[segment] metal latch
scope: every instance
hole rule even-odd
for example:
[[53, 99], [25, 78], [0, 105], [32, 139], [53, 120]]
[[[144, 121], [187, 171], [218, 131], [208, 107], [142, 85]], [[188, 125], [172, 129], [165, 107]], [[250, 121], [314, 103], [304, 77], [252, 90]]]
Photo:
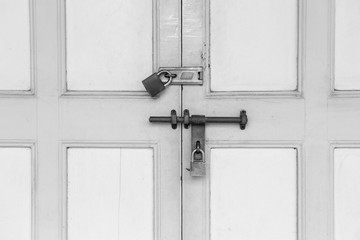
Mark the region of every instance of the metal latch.
[[203, 85], [203, 67], [185, 67], [177, 68], [173, 67], [167, 68], [163, 67], [158, 69], [159, 71], [151, 75], [144, 80], [142, 82], [147, 92], [153, 97], [154, 97], [165, 89], [169, 84], [176, 85]]
[[203, 67], [189, 67], [169, 68], [162, 67], [158, 69], [160, 70], [158, 71], [169, 71], [172, 75], [174, 73], [171, 85], [202, 85], [203, 83]]
[[183, 116], [178, 117], [175, 110], [171, 110], [171, 117], [155, 116], [151, 116], [149, 119], [150, 122], [163, 123], [171, 123], [172, 128], [176, 129], [178, 123], [182, 123], [187, 130], [191, 124], [191, 154], [190, 167], [189, 171], [191, 176], [206, 176], [206, 167], [205, 152], [204, 148], [205, 144], [205, 123], [239, 123], [241, 131], [245, 129], [248, 122], [246, 111], [242, 110], [239, 117], [207, 117], [203, 115], [190, 115], [189, 110], [186, 109]]

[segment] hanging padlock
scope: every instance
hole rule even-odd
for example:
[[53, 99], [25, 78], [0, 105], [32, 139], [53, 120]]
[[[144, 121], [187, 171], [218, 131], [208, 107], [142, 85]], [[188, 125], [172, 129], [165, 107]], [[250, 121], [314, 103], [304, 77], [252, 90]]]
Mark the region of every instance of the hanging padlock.
[[[170, 72], [166, 70], [162, 70], [160, 71], [149, 76], [149, 77], [142, 81], [143, 84], [148, 93], [153, 97], [160, 93], [162, 91], [169, 85], [171, 84], [173, 78], [173, 74]], [[168, 80], [165, 82], [164, 83], [161, 79], [161, 77], [163, 74]]]
[[[190, 169], [190, 175], [194, 177], [203, 176], [207, 175], [206, 174], [206, 168], [205, 155], [204, 151], [200, 148], [197, 147], [195, 150], [194, 149], [191, 156]], [[201, 154], [200, 155], [199, 159], [196, 159], [195, 154], [197, 153]]]

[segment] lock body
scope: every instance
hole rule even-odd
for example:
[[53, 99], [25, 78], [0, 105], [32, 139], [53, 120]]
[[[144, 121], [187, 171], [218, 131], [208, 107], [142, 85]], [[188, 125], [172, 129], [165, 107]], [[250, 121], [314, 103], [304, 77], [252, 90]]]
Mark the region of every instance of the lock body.
[[206, 163], [202, 161], [192, 161], [190, 165], [190, 175], [194, 177], [198, 177], [205, 176], [206, 174]]
[[[144, 80], [142, 82], [144, 86], [147, 91], [151, 96], [152, 97], [154, 97], [162, 91], [165, 90], [166, 87], [171, 84], [174, 75], [170, 72], [166, 70], [160, 70], [159, 72], [155, 73], [154, 73]], [[164, 83], [161, 79], [162, 74], [166, 79], [167, 77], [167, 81], [165, 82]]]
[[165, 90], [165, 85], [160, 78], [160, 76], [158, 73], [154, 73], [144, 80], [142, 82], [144, 86], [147, 91], [151, 96], [152, 97], [154, 97], [162, 91]]

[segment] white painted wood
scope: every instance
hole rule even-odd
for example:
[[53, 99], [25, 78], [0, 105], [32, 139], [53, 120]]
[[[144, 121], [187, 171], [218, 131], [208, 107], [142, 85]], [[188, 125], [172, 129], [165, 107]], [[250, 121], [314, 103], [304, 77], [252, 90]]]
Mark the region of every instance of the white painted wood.
[[[199, 51], [199, 43], [205, 42], [207, 47], [201, 50], [204, 58], [198, 58], [196, 63], [193, 57], [183, 56], [183, 64], [188, 65], [189, 63], [205, 66], [205, 86], [184, 86], [183, 95], [183, 109], [189, 109], [191, 114], [203, 114], [207, 116], [238, 116], [242, 108], [248, 112], [249, 122], [246, 131], [241, 131], [238, 125], [210, 124], [206, 126], [207, 156], [210, 157], [210, 149], [220, 144], [222, 148], [236, 147], [241, 148], [250, 144], [254, 147], [272, 147], [279, 148], [302, 142], [305, 136], [305, 100], [301, 97], [302, 85], [300, 78], [298, 90], [292, 93], [275, 91], [266, 93], [257, 91], [262, 89], [256, 89], [253, 93], [249, 92], [245, 99], [243, 94], [238, 93], [236, 88], [232, 89], [224, 82], [230, 72], [225, 69], [218, 69], [217, 81], [224, 84], [224, 89], [229, 90], [220, 95], [210, 91], [210, 82], [214, 77], [210, 72], [209, 66], [213, 67], [212, 63], [213, 59], [212, 50], [215, 43], [210, 41], [210, 37], [214, 34], [210, 26], [211, 22], [209, 13], [214, 14], [211, 9], [213, 3], [209, 1], [202, 1], [184, 1], [184, 6], [199, 5], [203, 13], [189, 14], [182, 22], [192, 22], [194, 27], [189, 26], [183, 30], [185, 38], [190, 31], [188, 38], [192, 37], [192, 42], [188, 41], [183, 47], [184, 52], [194, 52]], [[190, 147], [187, 141], [190, 137], [190, 130], [183, 130], [183, 137], [184, 141], [183, 150], [183, 235], [185, 240], [210, 239], [215, 236], [210, 235], [211, 230], [210, 207], [209, 199], [211, 194], [208, 182], [211, 175], [203, 179], [190, 177], [186, 170], [189, 166]], [[303, 185], [302, 179], [303, 165], [299, 164], [297, 168], [299, 175], [297, 179], [298, 183], [296, 193], [299, 197], [299, 202], [291, 206], [298, 211], [297, 218], [296, 232], [292, 234], [301, 240], [304, 233], [302, 205], [305, 201], [302, 189]], [[299, 45], [303, 44], [302, 36], [303, 36], [302, 28], [295, 28], [293, 33], [299, 33], [299, 40], [294, 39], [294, 43], [299, 42]], [[229, 11], [233, 9], [231, 4], [224, 4], [219, 2], [218, 5], [223, 7], [227, 6]], [[204, 27], [200, 30], [202, 34], [194, 31], [201, 23]], [[257, 74], [267, 73], [258, 66]], [[302, 58], [298, 61], [300, 71], [302, 68]], [[216, 60], [225, 62], [226, 55]], [[297, 146], [299, 153], [299, 161], [301, 161], [301, 149]], [[225, 191], [233, 191], [227, 186], [223, 186]], [[236, 74], [238, 67], [230, 69]], [[302, 17], [302, 8], [297, 10]], [[302, 57], [302, 51], [295, 54]], [[300, 26], [304, 23], [299, 18]], [[232, 48], [227, 46], [227, 51]], [[218, 38], [223, 36], [214, 35]], [[299, 6], [304, 6], [299, 2]], [[296, 72], [298, 76], [302, 75]]]
[[33, 200], [32, 193], [35, 189], [33, 182], [33, 164], [31, 148], [19, 147], [12, 147], [0, 146], [0, 187], [1, 191], [0, 200], [0, 211], [1, 215], [0, 234], [0, 239], [8, 239], [31, 240], [33, 231], [32, 218], [33, 213], [32, 208]]
[[[209, 84], [215, 76], [209, 72], [214, 68], [212, 50], [215, 43], [209, 39], [213, 35], [210, 17], [214, 12], [211, 1], [201, 0], [195, 2], [201, 5], [202, 14], [189, 14], [184, 22], [192, 21], [194, 27], [188, 26], [189, 29], [183, 29], [184, 34], [191, 32], [195, 43], [183, 44], [184, 52], [199, 52], [199, 42], [206, 42], [206, 48], [202, 50], [203, 59], [183, 56], [183, 64], [188, 66], [188, 63], [205, 66], [205, 87], [184, 86], [183, 95], [183, 109], [189, 109], [191, 114], [204, 114], [208, 116], [238, 116], [240, 109], [247, 110], [249, 121], [246, 131], [240, 131], [237, 125], [210, 124], [206, 126], [207, 153], [208, 158], [211, 149], [219, 145], [223, 148], [240, 148], [250, 145], [254, 147], [284, 147], [298, 144], [299, 161], [298, 170], [298, 213], [297, 240], [325, 240], [334, 239], [333, 226], [331, 152], [330, 141], [358, 141], [360, 137], [357, 133], [359, 119], [357, 98], [344, 98], [331, 93], [331, 79], [333, 71], [333, 53], [334, 2], [322, 0], [298, 2], [298, 66], [299, 88], [297, 93], [284, 93], [277, 91], [270, 92], [256, 91], [243, 94], [233, 91], [217, 93], [211, 92]], [[183, 235], [186, 240], [211, 239], [210, 230], [209, 179], [211, 175], [204, 178], [191, 178], [186, 170], [189, 166], [190, 156], [190, 147], [187, 141], [190, 137], [190, 130], [183, 130], [184, 143], [183, 156]], [[218, 71], [217, 81], [224, 84], [227, 89], [226, 75], [240, 70], [236, 68], [229, 70], [225, 68]], [[218, 2], [220, 7], [228, 6], [227, 17], [230, 17], [233, 6]], [[254, 65], [259, 74], [267, 73], [266, 68]], [[205, 26], [201, 33], [192, 33], [201, 24]], [[274, 36], [268, 32], [265, 38], [267, 44]], [[272, 54], [265, 57], [277, 60], [278, 54]], [[226, 50], [238, 47], [235, 43], [226, 47]], [[239, 34], [238, 38], [249, 37], [246, 33]], [[226, 61], [226, 55], [216, 61]], [[250, 26], [254, 27], [257, 21], [253, 21]], [[190, 5], [189, 1], [184, 1], [184, 5]], [[278, 8], [279, 14], [283, 13], [281, 8]], [[266, 75], [262, 81], [268, 80]]]
[[67, 88], [70, 91], [79, 91], [83, 90], [94, 91], [139, 91], [143, 90], [143, 86], [140, 81], [152, 73], [153, 65], [153, 54], [158, 55], [153, 50], [153, 12], [152, 1], [145, 0], [127, 1], [117, 1], [113, 0], [99, 1], [88, 1], [86, 2], [73, 0], [66, 3], [66, 62], [67, 70], [66, 74]]
[[334, 68], [335, 76], [335, 90], [360, 90], [360, 85], [359, 81], [360, 75], [359, 65], [360, 63], [360, 48], [357, 47], [360, 40], [360, 35], [358, 30], [360, 27], [360, 3], [355, 0], [334, 0], [336, 9], [334, 18], [335, 24], [335, 70]]
[[32, 83], [32, 71], [31, 69], [32, 63], [30, 54], [32, 45], [30, 29], [32, 5], [33, 1], [25, 0], [2, 0], [0, 3], [0, 30], [2, 33], [0, 39], [0, 91], [30, 91]]
[[305, 190], [306, 197], [305, 202], [305, 231], [304, 235], [305, 239], [332, 239], [331, 212], [331, 191], [330, 160], [328, 130], [334, 127], [328, 120], [327, 109], [330, 108], [328, 101], [331, 71], [331, 38], [331, 3], [327, 1], [318, 0], [320, 1], [306, 1], [306, 8], [306, 45], [305, 52], [306, 56], [304, 69], [304, 97], [306, 101], [305, 106], [305, 117], [304, 159], [306, 166], [306, 172], [305, 177], [306, 181]]
[[[66, 157], [64, 149], [68, 147], [109, 148], [151, 148], [154, 152], [154, 160], [159, 164], [154, 167], [154, 198], [155, 206], [153, 210], [153, 239], [180, 239], [181, 216], [180, 189], [180, 129], [173, 131], [169, 125], [153, 125], [148, 122], [149, 115], [169, 115], [171, 108], [180, 112], [180, 86], [171, 86], [160, 98], [152, 99], [146, 95], [145, 91], [116, 94], [100, 91], [96, 93], [89, 91], [80, 92], [72, 95], [64, 95], [65, 60], [65, 2], [56, 0], [37, 0], [26, 2], [33, 6], [36, 21], [31, 21], [31, 35], [35, 40], [32, 56], [35, 60], [36, 87], [33, 92], [37, 95], [22, 96], [0, 94], [0, 107], [2, 115], [0, 122], [0, 142], [10, 147], [17, 146], [27, 146], [32, 143], [36, 145], [35, 153], [37, 161], [37, 180], [34, 189], [35, 199], [33, 203], [34, 217], [32, 222], [34, 231], [27, 239], [38, 240], [66, 240], [67, 227], [66, 216], [66, 197], [64, 193], [66, 169], [64, 165]], [[151, 28], [142, 30], [153, 33], [151, 42], [161, 36], [165, 41], [151, 43], [158, 54], [154, 54], [154, 60], [149, 62], [149, 66], [142, 66], [151, 72], [153, 67], [160, 64], [180, 67], [180, 31], [179, 2], [174, 0], [169, 1], [157, 0], [146, 4], [151, 8], [143, 9], [153, 14], [152, 18], [145, 24]], [[139, 226], [137, 234], [142, 233]], [[140, 84], [140, 78], [135, 82]], [[32, 44], [27, 39], [27, 44]], [[155, 8], [158, 12], [152, 12]], [[140, 23], [144, 19], [138, 19]]]
[[[154, 195], [157, 204], [154, 210], [154, 225], [152, 239], [180, 239], [180, 186], [179, 182], [180, 176], [179, 156], [180, 148], [180, 130], [174, 131], [167, 125], [153, 125], [148, 122], [148, 117], [152, 115], [168, 115], [171, 109], [179, 110], [180, 104], [179, 93], [179, 87], [171, 87], [162, 94], [160, 99], [151, 99], [147, 97], [139, 98], [137, 93], [129, 93], [126, 98], [107, 98], [106, 95], [96, 97], [90, 93], [86, 98], [60, 97], [59, 101], [58, 114], [59, 139], [71, 141], [73, 147], [80, 147], [87, 143], [93, 143], [92, 147], [107, 147], [111, 146], [133, 148], [144, 147], [153, 148], [155, 160], [160, 164], [154, 173], [159, 179], [156, 183]], [[163, 23], [171, 22], [171, 26], [165, 29], [155, 20], [151, 30], [155, 29], [154, 34], [158, 34], [166, 38], [173, 39], [165, 44], [159, 43], [160, 55], [155, 53], [154, 60], [149, 69], [161, 62], [164, 56], [173, 55], [173, 59], [166, 59], [167, 63], [173, 66], [178, 66], [179, 54], [176, 50], [179, 44], [178, 39], [179, 20], [174, 22], [178, 18], [179, 4], [175, 1], [154, 1], [155, 10], [161, 10], [153, 16], [159, 16]], [[66, 215], [63, 214], [61, 223], [62, 233], [62, 239], [66, 239]], [[135, 234], [141, 234], [139, 225], [135, 222], [138, 232]], [[62, 213], [66, 212], [66, 206], [62, 205]], [[142, 24], [144, 19], [138, 19]], [[63, 203], [66, 196], [62, 196]], [[141, 78], [135, 82], [140, 83]], [[128, 56], [124, 57], [126, 62]], [[128, 28], [133, 27], [128, 24]], [[140, 93], [145, 96], [144, 92]]]
[[223, 1], [217, 0], [210, 2], [210, 42], [211, 46], [209, 58], [209, 63], [211, 66], [211, 91], [218, 91], [291, 91], [297, 89], [298, 25], [298, 5], [297, 0], [282, 0], [268, 1], [264, 0], [246, 1], [228, 1], [225, 5]]
[[[135, 239], [154, 239], [154, 186], [156, 186], [154, 179], [154, 169], [153, 149], [103, 148], [68, 148], [67, 153], [67, 205], [68, 239], [124, 239], [128, 238]], [[141, 225], [141, 231], [138, 230]]]
[[297, 150], [289, 148], [212, 148], [209, 154], [210, 164], [210, 193], [209, 197], [210, 205], [210, 233], [211, 239], [252, 239], [256, 240], [265, 239], [297, 239]]
[[346, 239], [352, 240], [359, 239], [360, 235], [359, 227], [360, 217], [360, 210], [359, 206], [360, 196], [360, 179], [359, 175], [360, 161], [360, 150], [357, 145], [357, 148], [335, 148], [334, 155], [334, 227], [335, 239], [341, 240]]
[[[55, 0], [38, 0], [29, 2], [34, 8], [30, 29], [34, 40], [30, 58], [36, 60], [31, 66], [36, 67], [31, 75], [36, 76], [36, 88], [29, 92], [29, 96], [1, 95], [0, 141], [8, 146], [27, 146], [32, 143], [37, 145], [37, 178], [35, 189], [34, 214], [32, 240], [66, 240], [67, 227], [66, 216], [66, 195], [64, 191], [66, 180], [66, 148], [154, 148], [154, 158], [159, 164], [155, 171], [159, 177], [158, 191], [155, 192], [154, 233], [158, 239], [210, 240], [209, 191], [209, 175], [205, 178], [191, 178], [188, 173], [190, 150], [190, 130], [182, 129], [171, 130], [169, 125], [148, 124], [149, 115], [169, 115], [171, 108], [180, 113], [182, 109], [188, 108], [191, 114], [204, 114], [208, 116], [237, 116], [242, 108], [248, 111], [249, 123], [245, 131], [240, 131], [237, 125], [210, 125], [206, 127], [207, 153], [214, 147], [231, 148], [257, 147], [264, 148], [280, 148], [293, 147], [298, 149], [298, 221], [297, 230], [298, 240], [334, 240], [333, 187], [333, 169], [331, 165], [333, 153], [331, 143], [352, 145], [360, 140], [359, 96], [356, 92], [334, 91], [335, 23], [335, 2], [325, 0], [299, 1], [298, 46], [298, 87], [297, 91], [273, 92], [256, 91], [244, 94], [234, 91], [210, 92], [210, 60], [211, 55], [210, 34], [210, 0], [159, 0], [153, 2], [154, 9], [160, 11], [153, 15], [153, 39], [159, 39], [152, 44], [155, 52], [151, 67], [200, 65], [205, 67], [204, 86], [184, 86], [181, 94], [181, 87], [171, 86], [158, 99], [150, 99], [144, 91], [136, 92], [88, 91], [66, 92], [65, 85], [66, 66], [65, 31], [65, 2]], [[264, 69], [259, 67], [258, 73], [264, 73]], [[270, 57], [276, 61], [276, 54]], [[222, 82], [220, 73], [218, 82]]]

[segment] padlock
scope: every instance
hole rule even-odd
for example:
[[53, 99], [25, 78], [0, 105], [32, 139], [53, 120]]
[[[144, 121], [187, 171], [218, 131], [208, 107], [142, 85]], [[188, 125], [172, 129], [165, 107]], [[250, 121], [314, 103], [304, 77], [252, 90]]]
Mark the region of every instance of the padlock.
[[[192, 158], [190, 164], [190, 175], [195, 177], [200, 176], [205, 176], [206, 174], [206, 168], [205, 155], [203, 150], [199, 148], [195, 148], [197, 149], [193, 150], [191, 157]], [[196, 152], [200, 152], [202, 157], [201, 156], [201, 160], [196, 160], [195, 157], [195, 153], [198, 153]]]
[[[172, 76], [171, 72], [164, 70], [163, 70], [149, 76], [149, 77], [142, 81], [143, 84], [148, 93], [153, 97], [160, 93], [162, 91], [169, 85], [171, 84], [172, 80]], [[161, 75], [165, 74], [168, 79], [168, 81], [164, 83], [161, 79]]]

